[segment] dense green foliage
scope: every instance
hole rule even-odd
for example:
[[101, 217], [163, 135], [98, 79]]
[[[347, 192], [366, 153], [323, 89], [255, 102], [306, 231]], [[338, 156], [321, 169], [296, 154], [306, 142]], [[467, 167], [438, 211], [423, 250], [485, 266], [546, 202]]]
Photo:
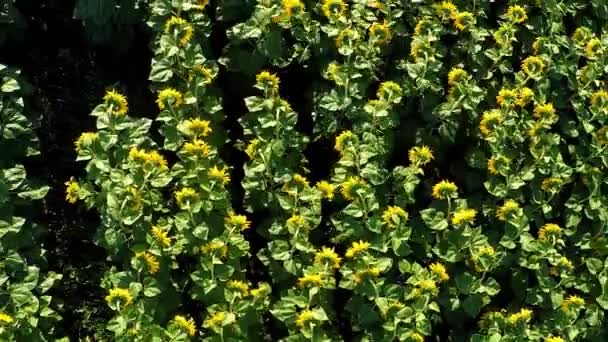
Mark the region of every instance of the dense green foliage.
[[[607, 5], [600, 1], [511, 1], [503, 3], [451, 2], [261, 0], [257, 1], [155, 0], [147, 2], [147, 24], [153, 34], [149, 80], [158, 112], [145, 118], [131, 110], [128, 97], [110, 87], [91, 113], [96, 129], [82, 133], [75, 143], [78, 164], [85, 170], [81, 177], [66, 179], [65, 200], [100, 217], [94, 241], [108, 253], [102, 278], [103, 302], [113, 313], [88, 339], [125, 341], [395, 341], [603, 341], [608, 339], [608, 215], [608, 152], [608, 58]], [[36, 142], [31, 126], [35, 119], [26, 117], [15, 75], [3, 68], [3, 143], [12, 154], [3, 155], [3, 224], [0, 249], [6, 260], [2, 265], [0, 305], [0, 336], [13, 341], [22, 338], [59, 339], [52, 320], [62, 300], [44, 294], [60, 276], [40, 271], [45, 262], [34, 223], [20, 218], [22, 210], [39, 210], [31, 201], [43, 199], [48, 189], [25, 180], [25, 169], [15, 161], [36, 153], [24, 140]], [[79, 1], [76, 8], [85, 25], [100, 29], [116, 18], [131, 24], [139, 21], [141, 2]]]
[[48, 191], [48, 186], [39, 185], [33, 180], [28, 178], [24, 166], [18, 162], [23, 158], [38, 155], [37, 140], [33, 129], [34, 117], [29, 117], [25, 114], [23, 100], [21, 96], [24, 91], [19, 80], [19, 72], [0, 64], [0, 125], [1, 129], [0, 144], [3, 152], [0, 161], [0, 321], [0, 337], [4, 340], [15, 340], [21, 338], [42, 338], [52, 335], [56, 321], [60, 318], [50, 305], [52, 298], [47, 292], [62, 276], [52, 272], [45, 272], [40, 269], [45, 263], [45, 252], [41, 245], [39, 226], [27, 219], [34, 208], [33, 201], [40, 201]]

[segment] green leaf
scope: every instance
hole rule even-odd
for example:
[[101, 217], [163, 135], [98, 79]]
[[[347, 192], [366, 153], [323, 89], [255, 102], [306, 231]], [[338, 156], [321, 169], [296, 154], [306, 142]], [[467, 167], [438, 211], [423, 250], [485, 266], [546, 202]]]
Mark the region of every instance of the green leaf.
[[20, 87], [17, 81], [18, 80], [12, 79], [14, 78], [9, 78], [9, 79], [4, 81], [4, 82], [0, 88], [1, 91], [6, 93], [10, 93], [16, 91], [20, 89]]
[[427, 226], [431, 229], [440, 231], [447, 229], [449, 225], [445, 217], [445, 214], [441, 211], [437, 210], [433, 208], [429, 208], [421, 211], [420, 213], [423, 220]]

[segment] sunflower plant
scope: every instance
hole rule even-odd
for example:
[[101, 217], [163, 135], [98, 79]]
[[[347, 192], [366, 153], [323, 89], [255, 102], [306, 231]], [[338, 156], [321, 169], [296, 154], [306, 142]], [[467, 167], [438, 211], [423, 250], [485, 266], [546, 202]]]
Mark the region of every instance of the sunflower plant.
[[[591, 14], [598, 2], [450, 2], [260, 0], [237, 9], [228, 2], [154, 0], [148, 24], [155, 34], [150, 79], [158, 110], [155, 120], [131, 117], [126, 96], [110, 89], [92, 113], [97, 119], [96, 132], [86, 132], [75, 142], [79, 160], [86, 162], [86, 178], [67, 180], [67, 201], [94, 209], [101, 219], [96, 242], [107, 249], [110, 261], [101, 285], [107, 292], [106, 303], [114, 314], [106, 326], [118, 340], [204, 341], [270, 340], [285, 341], [420, 341], [431, 340], [494, 341], [601, 341], [607, 339], [608, 275], [606, 180], [608, 134], [607, 37], [602, 20]], [[234, 112], [226, 113], [221, 105], [229, 103]]]

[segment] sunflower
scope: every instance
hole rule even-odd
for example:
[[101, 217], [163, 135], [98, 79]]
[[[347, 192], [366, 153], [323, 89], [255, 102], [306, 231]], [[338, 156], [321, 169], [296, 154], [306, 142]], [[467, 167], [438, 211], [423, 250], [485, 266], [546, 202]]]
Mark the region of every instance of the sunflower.
[[212, 314], [204, 321], [204, 325], [210, 328], [217, 328], [223, 323], [227, 316], [226, 312], [220, 311], [219, 311]]
[[76, 151], [79, 153], [82, 153], [84, 149], [88, 147], [96, 141], [98, 136], [97, 133], [93, 132], [83, 132], [75, 142], [74, 141]]
[[602, 48], [602, 44], [600, 39], [596, 38], [591, 38], [588, 42], [585, 47], [585, 56], [590, 59], [593, 59], [597, 57], [601, 52]]
[[126, 306], [132, 303], [133, 302], [133, 298], [128, 289], [118, 288], [114, 288], [109, 290], [109, 294], [105, 297], [106, 302], [110, 304], [115, 303], [117, 303], [121, 305]]
[[335, 248], [322, 247], [322, 249], [318, 251], [315, 255], [314, 260], [315, 263], [321, 265], [328, 265], [333, 268], [336, 269], [340, 268], [340, 264], [342, 259], [338, 256], [334, 249]]
[[189, 187], [183, 187], [179, 190], [174, 192], [174, 195], [178, 206], [182, 209], [188, 209], [191, 204], [199, 199], [199, 196], [195, 190]]
[[541, 75], [545, 67], [544, 63], [542, 59], [536, 56], [528, 56], [522, 63], [521, 68], [526, 75], [532, 77]]
[[249, 285], [246, 283], [242, 281], [238, 280], [230, 280], [226, 283], [226, 287], [230, 289], [236, 290], [242, 294], [240, 295], [247, 296], [249, 293]]
[[458, 31], [462, 31], [474, 25], [475, 23], [475, 19], [474, 15], [470, 12], [463, 11], [458, 13], [453, 17], [454, 21], [454, 26]]
[[538, 238], [541, 240], [547, 240], [551, 237], [556, 237], [560, 235], [562, 230], [559, 225], [552, 223], [547, 223], [541, 227], [538, 232]]
[[151, 229], [151, 233], [154, 238], [162, 245], [165, 247], [170, 247], [172, 242], [170, 237], [168, 235], [168, 231], [163, 230], [160, 226], [153, 225]]
[[449, 19], [454, 18], [458, 14], [458, 10], [456, 6], [450, 1], [444, 1], [440, 3], [435, 5], [436, 12], [439, 17], [443, 19]]
[[497, 211], [497, 218], [502, 221], [506, 221], [509, 216], [518, 212], [520, 208], [519, 204], [515, 201], [511, 199], [509, 199], [504, 202], [503, 206], [499, 207]]
[[351, 145], [354, 140], [355, 136], [354, 135], [351, 131], [347, 130], [341, 133], [336, 137], [335, 142], [335, 147], [334, 145], [335, 150], [343, 154], [344, 153], [347, 146], [347, 145]]
[[296, 315], [296, 319], [295, 321], [296, 325], [300, 328], [304, 328], [308, 323], [314, 320], [314, 312], [308, 309], [305, 309], [300, 312]]
[[506, 16], [511, 22], [518, 23], [524, 23], [527, 19], [528, 18], [526, 12], [526, 10], [522, 7], [518, 5], [514, 5], [509, 7], [507, 11]]
[[396, 98], [401, 98], [402, 88], [396, 82], [390, 81], [385, 81], [380, 84], [377, 91], [377, 97], [385, 101], [394, 102]]
[[591, 106], [597, 109], [605, 109], [608, 105], [608, 92], [605, 90], [598, 90], [593, 93], [590, 100]]
[[189, 136], [197, 138], [200, 137], [207, 137], [212, 131], [211, 125], [210, 121], [206, 120], [202, 120], [198, 118], [191, 119], [185, 120], [182, 124], [184, 132]]
[[465, 223], [469, 223], [471, 224], [474, 222], [477, 212], [475, 209], [461, 209], [454, 212], [452, 219], [452, 224], [457, 225]]
[[480, 133], [485, 137], [489, 136], [495, 128], [503, 122], [503, 117], [502, 112], [498, 109], [492, 109], [494, 110], [487, 111], [483, 113], [482, 118], [479, 125]]
[[444, 265], [438, 262], [431, 264], [429, 267], [430, 272], [438, 277], [439, 277], [440, 281], [443, 282], [448, 281], [450, 278]]
[[212, 179], [225, 185], [229, 183], [231, 179], [227, 169], [226, 167], [222, 167], [221, 169], [216, 166], [213, 166], [208, 172], [209, 177]]
[[185, 46], [191, 39], [193, 35], [193, 29], [192, 25], [188, 23], [185, 19], [179, 17], [173, 16], [166, 22], [165, 27], [165, 33], [172, 34], [176, 34], [178, 41], [178, 45], [181, 47]]
[[450, 198], [454, 198], [458, 196], [458, 187], [452, 182], [443, 180], [433, 186], [432, 193], [432, 197], [439, 200], [444, 199]]
[[403, 209], [397, 206], [390, 206], [382, 213], [382, 218], [384, 223], [387, 227], [392, 229], [402, 224], [407, 222], [409, 218], [409, 214]]
[[5, 324], [7, 325], [12, 323], [13, 321], [14, 323], [14, 318], [8, 314], [0, 311], [0, 323]]
[[342, 17], [347, 8], [347, 6], [345, 2], [341, 0], [323, 0], [322, 11], [325, 17], [331, 20]]
[[576, 295], [570, 295], [564, 300], [563, 301], [561, 305], [561, 309], [565, 312], [568, 312], [574, 308], [575, 309], [583, 306], [585, 303], [584, 299]]
[[416, 165], [423, 166], [431, 162], [434, 158], [433, 151], [429, 147], [425, 145], [415, 146], [411, 148], [408, 152], [408, 158], [411, 163]]
[[354, 200], [358, 189], [359, 189], [365, 185], [365, 181], [356, 176], [351, 176], [345, 181], [341, 184], [341, 192], [342, 196], [347, 200]]
[[374, 23], [370, 26], [369, 30], [369, 34], [371, 38], [371, 40], [377, 44], [386, 44], [391, 38], [391, 31], [389, 26], [386, 21], [381, 24], [379, 23]]
[[135, 257], [144, 261], [150, 274], [156, 274], [158, 271], [160, 266], [155, 256], [150, 253], [146, 251], [142, 252], [135, 253]]
[[292, 15], [296, 15], [304, 11], [304, 5], [301, 0], [283, 0], [283, 7], [285, 12], [288, 17], [291, 17]]
[[366, 241], [361, 240], [358, 242], [354, 241], [351, 246], [347, 250], [345, 254], [346, 259], [347, 258], [352, 258], [360, 254], [365, 252], [369, 249], [370, 245], [370, 243]]
[[165, 88], [159, 92], [156, 102], [160, 110], [164, 110], [168, 106], [173, 107], [171, 108], [176, 108], [180, 107], [183, 103], [183, 94], [177, 90], [173, 88]]
[[184, 316], [179, 315], [175, 315], [173, 319], [173, 322], [189, 336], [194, 336], [196, 332], [196, 326], [194, 320], [191, 318], [187, 318]]
[[203, 141], [198, 139], [195, 139], [190, 142], [185, 143], [183, 147], [183, 150], [187, 153], [191, 155], [203, 157], [207, 157], [208, 156], [210, 151], [210, 147], [207, 143]]
[[556, 117], [556, 115], [554, 107], [552, 103], [543, 103], [545, 104], [540, 104], [535, 107], [533, 114], [534, 117], [538, 119], [545, 119], [549, 121], [553, 121]]
[[79, 193], [81, 189], [80, 186], [72, 176], [70, 180], [64, 183], [66, 186], [66, 198], [65, 196], [66, 201], [72, 204], [76, 203], [78, 201], [79, 197]]
[[240, 230], [242, 231], [246, 230], [250, 228], [251, 223], [247, 218], [245, 215], [240, 215], [233, 213], [235, 212], [230, 212], [226, 218], [225, 219], [225, 224], [230, 227], [235, 227]]
[[502, 88], [499, 92], [496, 98], [496, 101], [499, 106], [504, 107], [508, 107], [513, 105], [516, 104], [518, 98], [518, 94], [517, 90], [513, 89], [508, 89]]
[[523, 108], [524, 107], [529, 103], [533, 101], [535, 95], [533, 90], [527, 87], [517, 88], [518, 97], [516, 103], [516, 105]]
[[448, 76], [448, 85], [451, 86], [455, 86], [456, 84], [461, 82], [467, 80], [469, 76], [467, 72], [464, 69], [456, 67], [454, 67], [449, 71]]
[[326, 181], [319, 181], [316, 185], [317, 189], [322, 193], [323, 197], [331, 201], [334, 197], [334, 185]]
[[519, 311], [520, 312], [514, 313], [512, 314], [507, 317], [508, 322], [512, 324], [517, 324], [520, 322], [528, 322], [531, 320], [533, 312], [528, 309], [524, 308]]
[[103, 98], [105, 105], [110, 107], [111, 113], [115, 115], [125, 115], [128, 110], [128, 103], [126, 97], [122, 94], [121, 94], [114, 90], [110, 90], [106, 92]]
[[266, 91], [268, 91], [273, 94], [278, 92], [279, 88], [280, 81], [279, 77], [275, 74], [268, 71], [262, 71], [256, 75], [256, 80], [257, 86]]
[[298, 278], [298, 286], [301, 287], [322, 287], [324, 283], [324, 279], [322, 275], [323, 274], [317, 273], [313, 274], [308, 274]]

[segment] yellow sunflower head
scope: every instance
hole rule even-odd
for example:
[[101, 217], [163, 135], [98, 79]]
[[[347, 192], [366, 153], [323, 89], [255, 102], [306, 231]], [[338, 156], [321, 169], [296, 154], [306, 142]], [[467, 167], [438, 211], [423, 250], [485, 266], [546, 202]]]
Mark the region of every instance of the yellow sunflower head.
[[458, 197], [458, 187], [452, 182], [445, 180], [443, 180], [433, 186], [432, 197], [436, 199], [441, 200], [449, 198], [454, 198]]

